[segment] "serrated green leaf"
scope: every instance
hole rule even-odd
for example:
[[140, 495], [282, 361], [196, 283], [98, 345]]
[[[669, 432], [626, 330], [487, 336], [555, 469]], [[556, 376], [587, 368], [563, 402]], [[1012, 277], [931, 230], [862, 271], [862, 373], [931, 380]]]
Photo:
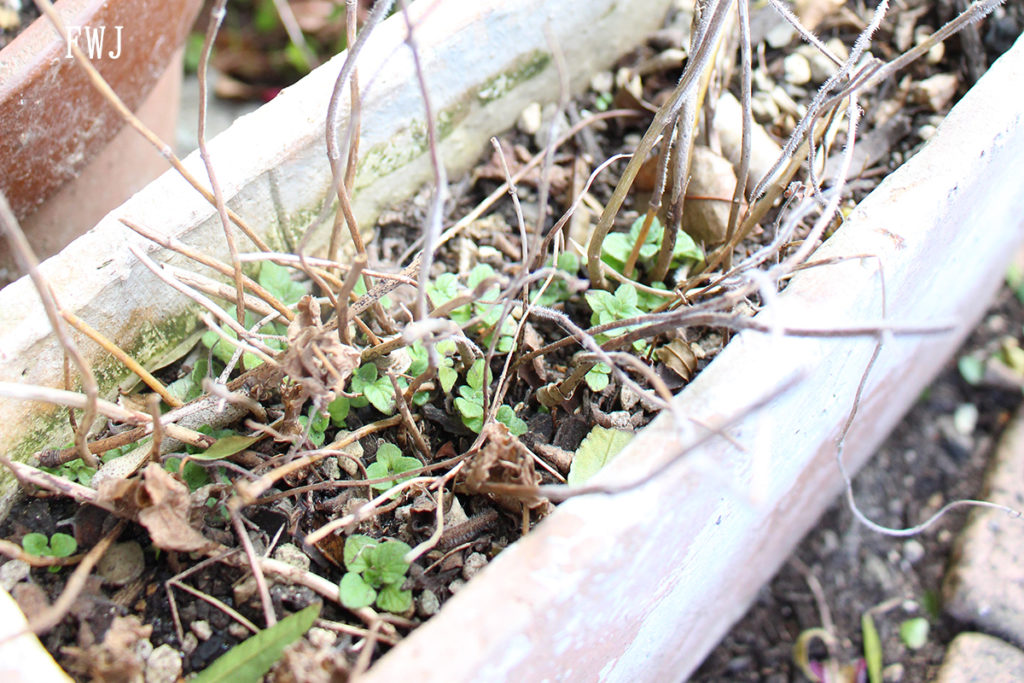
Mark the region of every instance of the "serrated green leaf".
[[370, 555], [372, 551], [377, 545], [378, 541], [366, 535], [357, 534], [347, 537], [343, 551], [343, 560], [346, 567], [349, 571], [358, 572], [364, 571], [370, 565]]
[[49, 555], [50, 549], [47, 537], [43, 533], [32, 532], [25, 535], [22, 539], [22, 546], [26, 553], [30, 555], [40, 557]]
[[245, 436], [234, 434], [236, 435], [227, 436], [219, 439], [203, 452], [193, 455], [193, 459], [206, 461], [217, 460], [225, 458], [235, 454], [249, 447], [260, 440], [261, 436]]
[[481, 263], [475, 266], [470, 272], [467, 278], [467, 284], [469, 289], [474, 289], [482, 282], [486, 279], [494, 276], [495, 274], [494, 270], [490, 265]]
[[262, 677], [279, 659], [286, 648], [305, 634], [312, 625], [319, 614], [321, 606], [319, 602], [285, 618], [273, 626], [256, 634], [233, 648], [219, 658], [196, 677], [192, 679], [193, 683], [257, 683]]
[[475, 360], [466, 375], [466, 384], [473, 389], [482, 389], [484, 380], [484, 370], [485, 362], [483, 358]]
[[380, 412], [387, 415], [393, 413], [395, 409], [394, 390], [387, 378], [381, 378], [388, 382], [386, 386], [379, 381], [371, 384], [367, 384], [363, 389], [363, 394], [370, 403]]
[[388, 540], [377, 546], [372, 560], [379, 573], [380, 580], [384, 584], [396, 583], [403, 580], [410, 565], [404, 560], [404, 556], [411, 551], [411, 547], [404, 542], [393, 540]]
[[395, 444], [385, 443], [379, 446], [376, 455], [376, 462], [383, 463], [389, 473], [395, 470], [393, 463], [402, 457], [401, 450]]
[[50, 539], [50, 554], [55, 557], [68, 557], [74, 554], [77, 550], [77, 542], [74, 537], [67, 534], [58, 532], [53, 534]]
[[911, 650], [916, 650], [922, 647], [927, 643], [930, 627], [928, 620], [922, 617], [915, 617], [903, 621], [900, 626], [900, 637], [903, 643]]
[[608, 463], [617, 456], [633, 437], [633, 433], [595, 426], [578, 448], [570, 466], [568, 477], [568, 483], [572, 486], [582, 485]]
[[861, 618], [864, 658], [867, 666], [869, 683], [882, 683], [883, 659], [881, 641], [876, 627], [870, 612], [864, 612]]
[[455, 398], [455, 403], [456, 407], [462, 416], [468, 418], [478, 418], [483, 416], [483, 408], [481, 404], [465, 398]]
[[344, 574], [339, 584], [339, 596], [342, 603], [347, 609], [357, 609], [371, 605], [377, 597], [377, 591], [367, 583], [359, 573], [350, 571]]
[[388, 584], [383, 587], [376, 599], [376, 606], [382, 610], [397, 614], [401, 614], [407, 611], [412, 605], [412, 592], [408, 590], [402, 590], [399, 584]]

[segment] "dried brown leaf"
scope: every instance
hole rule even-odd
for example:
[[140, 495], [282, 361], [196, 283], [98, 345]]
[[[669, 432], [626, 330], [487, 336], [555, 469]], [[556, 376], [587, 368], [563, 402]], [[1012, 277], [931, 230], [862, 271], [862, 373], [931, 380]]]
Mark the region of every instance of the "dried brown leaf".
[[360, 352], [356, 348], [341, 343], [335, 332], [325, 329], [321, 321], [319, 305], [313, 297], [306, 295], [299, 301], [297, 307], [298, 313], [287, 329], [288, 347], [282, 362], [282, 366], [291, 379], [301, 387], [303, 398], [310, 397], [320, 405], [325, 405], [335, 398], [359, 364]]
[[503, 423], [491, 422], [484, 427], [485, 444], [471, 459], [465, 471], [465, 486], [469, 492], [486, 494], [498, 505], [512, 512], [519, 512], [523, 506], [546, 515], [551, 506], [547, 499], [536, 496], [519, 497], [489, 490], [489, 484], [508, 484], [526, 486], [535, 486], [541, 484], [541, 478], [535, 469], [533, 459]]
[[206, 538], [189, 524], [190, 498], [188, 487], [176, 479], [156, 463], [151, 463], [143, 472], [143, 488], [139, 496], [142, 509], [138, 512], [138, 521], [147, 529], [154, 544], [161, 549], [187, 552], [202, 552], [212, 549], [216, 544]]
[[69, 661], [69, 668], [81, 678], [87, 678], [94, 681], [142, 681], [145, 667], [144, 653], [151, 649], [142, 643], [150, 638], [152, 631], [152, 625], [143, 625], [140, 619], [134, 616], [122, 617], [115, 617], [102, 642], [86, 648], [76, 647], [66, 647], [61, 649]]

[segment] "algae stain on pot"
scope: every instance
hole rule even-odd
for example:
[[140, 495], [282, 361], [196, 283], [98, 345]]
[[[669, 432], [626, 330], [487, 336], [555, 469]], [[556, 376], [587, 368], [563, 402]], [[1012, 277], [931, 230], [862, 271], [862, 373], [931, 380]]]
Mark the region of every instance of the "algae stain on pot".
[[[132, 316], [126, 327], [138, 330], [129, 342], [123, 345], [124, 350], [141, 364], [146, 365], [154, 359], [162, 357], [189, 337], [198, 326], [197, 307], [193, 306], [180, 313], [165, 320], [140, 320], [141, 312]], [[35, 453], [48, 448], [59, 448], [74, 439], [68, 422], [66, 409], [53, 405], [49, 410], [33, 412], [24, 436], [14, 445], [6, 450], [8, 457], [18, 462], [28, 462]], [[94, 362], [92, 368], [98, 384], [100, 396], [116, 399], [119, 386], [132, 374], [117, 360], [109, 356], [100, 361]], [[0, 517], [5, 515], [15, 489], [15, 479], [5, 467], [0, 469], [0, 502]]]
[[551, 55], [539, 50], [535, 50], [523, 55], [514, 62], [513, 66], [498, 74], [486, 80], [482, 86], [477, 90], [476, 97], [483, 105], [499, 99], [519, 84], [534, 77], [543, 71], [551, 61]]

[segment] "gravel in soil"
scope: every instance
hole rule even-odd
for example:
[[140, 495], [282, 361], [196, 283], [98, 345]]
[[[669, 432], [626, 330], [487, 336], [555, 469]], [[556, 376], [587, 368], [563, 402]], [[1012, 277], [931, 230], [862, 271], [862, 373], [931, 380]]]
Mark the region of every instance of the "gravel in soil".
[[[950, 642], [964, 627], [940, 611], [940, 589], [956, 534], [964, 525], [968, 511], [953, 510], [925, 532], [909, 538], [896, 538], [875, 533], [855, 519], [843, 498], [830, 508], [745, 615], [692, 676], [693, 682], [805, 680], [793, 662], [793, 646], [802, 630], [823, 626], [824, 618], [807, 580], [819, 583], [839, 641], [838, 658], [848, 664], [863, 656], [862, 615], [885, 602], [889, 608], [872, 615], [881, 637], [887, 681], [911, 683], [932, 680]], [[856, 502], [871, 521], [899, 529], [918, 524], [951, 500], [978, 497], [986, 464], [1004, 426], [1021, 403], [1021, 391], [969, 385], [957, 369], [957, 358], [983, 349], [987, 356], [1003, 337], [1021, 338], [1024, 305], [1004, 286], [981, 324], [854, 480]], [[925, 645], [912, 651], [898, 635], [901, 622], [912, 617], [925, 617], [931, 626]], [[811, 654], [823, 658], [825, 653], [817, 650]]]

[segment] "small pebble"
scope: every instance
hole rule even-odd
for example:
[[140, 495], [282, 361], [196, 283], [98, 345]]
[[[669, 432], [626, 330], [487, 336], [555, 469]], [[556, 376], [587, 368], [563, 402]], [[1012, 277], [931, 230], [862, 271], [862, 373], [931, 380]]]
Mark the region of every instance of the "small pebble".
[[462, 576], [467, 582], [488, 564], [487, 558], [482, 553], [474, 552], [467, 557], [462, 568]]
[[766, 34], [765, 40], [771, 48], [779, 49], [785, 47], [791, 43], [796, 34], [796, 29], [786, 21], [780, 17], [778, 23]]
[[811, 81], [812, 75], [811, 66], [809, 60], [803, 55], [799, 53], [792, 53], [785, 58], [783, 64], [785, 81], [793, 85], [803, 85]]
[[182, 641], [181, 646], [182, 653], [187, 656], [192, 654], [196, 649], [198, 645], [198, 640], [194, 633], [186, 633]]
[[904, 543], [902, 552], [903, 556], [910, 564], [914, 564], [921, 560], [925, 555], [925, 548], [920, 542], [914, 539], [910, 539]]
[[454, 595], [466, 585], [466, 581], [462, 579], [455, 579], [450, 582], [448, 587], [451, 594]]
[[145, 566], [145, 559], [141, 545], [133, 540], [122, 543], [117, 543], [110, 547], [100, 560], [97, 566], [97, 572], [107, 583], [119, 586], [126, 585], [140, 576]]
[[[940, 41], [929, 50], [925, 57], [925, 62], [934, 65], [942, 61], [945, 49], [944, 43]], [[924, 25], [919, 25], [914, 32], [914, 37], [915, 45], [918, 45], [925, 41], [935, 31], [930, 26]]]
[[180, 677], [182, 670], [182, 663], [181, 658], [177, 650], [169, 644], [163, 644], [153, 650], [146, 659], [145, 678], [145, 683], [174, 683]]
[[520, 131], [528, 135], [534, 135], [540, 130], [543, 118], [541, 104], [534, 102], [526, 106], [522, 111], [517, 121], [517, 126]]
[[329, 629], [314, 627], [307, 632], [307, 638], [313, 646], [319, 649], [325, 649], [333, 646], [337, 640], [337, 634]]
[[190, 629], [199, 640], [206, 641], [211, 637], [213, 632], [209, 622], [202, 620], [191, 622]]
[[438, 612], [440, 608], [440, 603], [435, 593], [429, 589], [424, 591], [416, 598], [416, 610], [420, 617], [425, 618], [429, 618]]
[[614, 75], [609, 71], [600, 71], [591, 78], [590, 85], [591, 89], [596, 92], [602, 94], [610, 93], [614, 84]]
[[965, 436], [970, 436], [974, 431], [978, 422], [979, 414], [978, 408], [974, 404], [968, 403], [958, 405], [953, 416], [953, 424], [957, 432]]
[[31, 568], [29, 564], [21, 560], [14, 559], [7, 562], [0, 566], [0, 584], [6, 591], [11, 591], [14, 585], [29, 577]]
[[310, 559], [302, 550], [292, 543], [286, 543], [277, 547], [273, 554], [274, 558], [289, 565], [299, 568], [303, 571], [307, 571], [310, 566]]
[[914, 102], [926, 106], [935, 112], [941, 111], [949, 104], [956, 92], [958, 84], [958, 79], [956, 75], [951, 73], [940, 73], [918, 82], [911, 88], [911, 97]]
[[250, 631], [244, 626], [236, 622], [232, 622], [227, 628], [228, 634], [237, 639], [243, 640], [249, 637]]
[[759, 92], [752, 96], [751, 101], [751, 111], [756, 122], [763, 124], [771, 124], [778, 118], [780, 111], [777, 105], [769, 93]]
[[903, 680], [905, 673], [905, 669], [903, 664], [897, 662], [887, 666], [882, 670], [883, 680], [887, 683], [899, 683]]

